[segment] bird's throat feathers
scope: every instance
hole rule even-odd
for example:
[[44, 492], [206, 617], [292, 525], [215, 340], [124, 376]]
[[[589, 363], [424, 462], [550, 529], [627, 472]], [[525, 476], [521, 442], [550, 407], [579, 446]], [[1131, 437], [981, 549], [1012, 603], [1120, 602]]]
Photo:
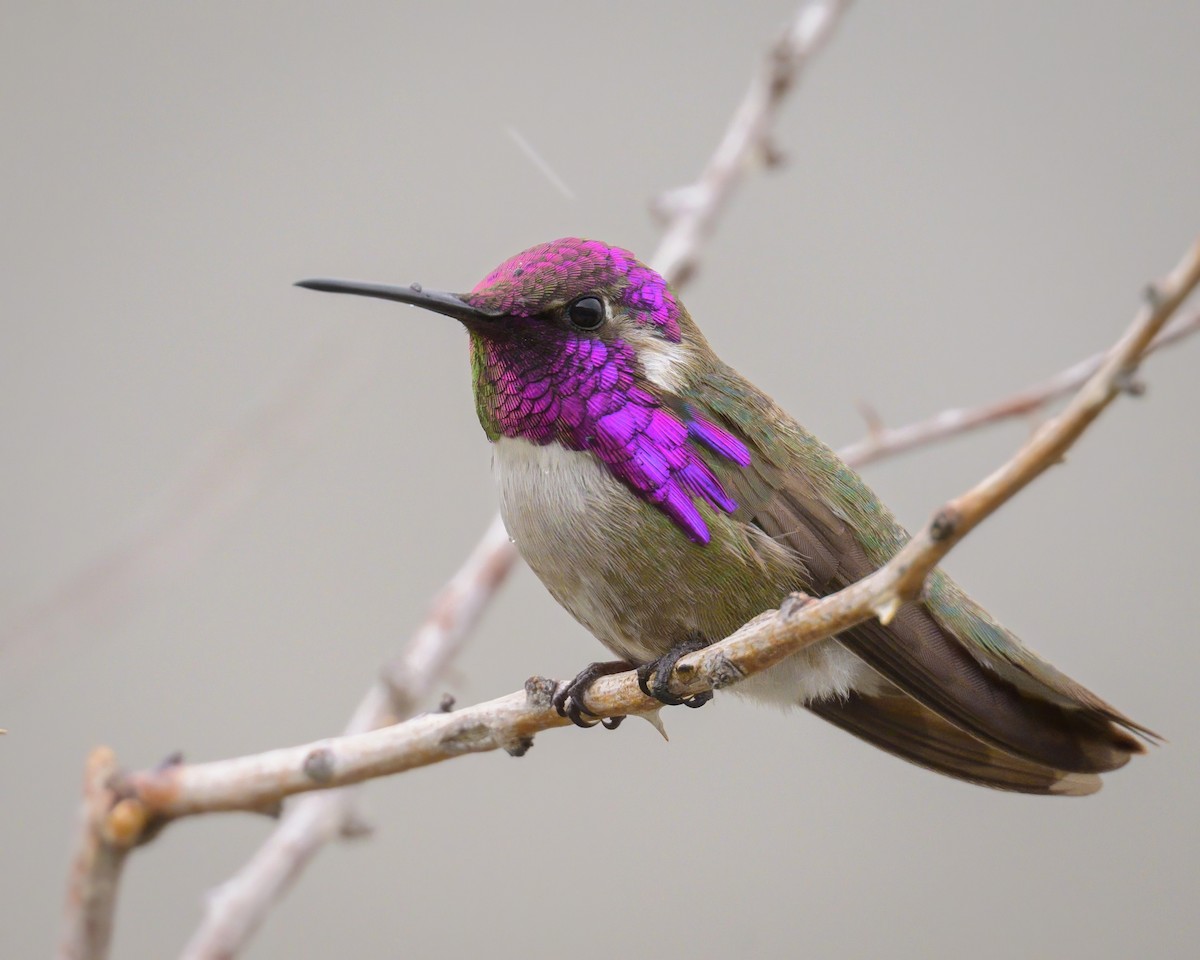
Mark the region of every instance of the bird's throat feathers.
[[750, 451], [740, 439], [722, 427], [698, 415], [667, 388], [682, 383], [683, 360], [664, 359], [645, 365], [629, 342], [563, 333], [552, 339], [510, 331], [500, 338], [472, 332], [471, 355], [478, 417], [489, 439], [518, 438], [540, 445], [555, 443], [585, 456], [594, 456], [637, 497], [664, 511], [694, 543], [707, 544], [711, 534], [701, 508], [730, 513], [738, 509], [709, 464], [714, 457], [742, 466], [750, 464]]

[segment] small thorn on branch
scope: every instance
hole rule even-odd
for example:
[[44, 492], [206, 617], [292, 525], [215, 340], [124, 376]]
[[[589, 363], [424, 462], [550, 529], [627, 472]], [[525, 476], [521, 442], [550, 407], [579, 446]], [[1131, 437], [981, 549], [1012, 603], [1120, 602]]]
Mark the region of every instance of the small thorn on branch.
[[895, 592], [891, 592], [880, 599], [873, 611], [880, 622], [884, 627], [890, 625], [899, 611], [902, 605], [901, 599]]
[[664, 740], [669, 742], [669, 738], [661, 717], [661, 707], [640, 715], [655, 728]]

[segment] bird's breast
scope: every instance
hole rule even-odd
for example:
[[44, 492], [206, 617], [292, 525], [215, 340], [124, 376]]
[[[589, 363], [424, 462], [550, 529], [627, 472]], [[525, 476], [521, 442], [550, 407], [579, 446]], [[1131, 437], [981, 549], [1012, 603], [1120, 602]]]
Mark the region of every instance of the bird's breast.
[[[559, 603], [618, 656], [641, 664], [662, 655], [678, 642], [698, 636], [711, 642], [725, 637], [757, 614], [777, 606], [788, 592], [800, 586], [795, 557], [756, 528], [714, 512], [705, 513], [715, 535], [704, 547], [692, 542], [660, 511], [636, 497], [589, 452], [570, 450], [557, 444], [535, 444], [523, 439], [501, 437], [494, 445], [493, 463], [503, 520], [521, 555]], [[865, 665], [830, 640], [801, 653], [770, 671], [738, 686], [746, 693], [776, 702], [792, 704], [841, 693], [857, 686]]]
[[638, 529], [648, 511], [590, 453], [569, 450], [556, 443], [540, 445], [520, 438], [501, 437], [495, 442], [493, 464], [504, 523], [524, 559], [560, 603], [604, 643], [620, 655], [642, 662], [658, 656], [651, 641], [634, 638], [653, 627], [640, 614], [637, 558], [617, 546], [633, 544], [644, 534]]

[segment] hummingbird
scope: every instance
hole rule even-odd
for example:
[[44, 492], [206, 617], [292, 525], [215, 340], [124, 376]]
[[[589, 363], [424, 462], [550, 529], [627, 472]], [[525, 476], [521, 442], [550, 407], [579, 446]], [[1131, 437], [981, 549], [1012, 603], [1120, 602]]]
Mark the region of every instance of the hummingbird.
[[[712, 692], [681, 698], [669, 691], [670, 673], [680, 657], [721, 639], [796, 591], [820, 597], [862, 579], [892, 558], [909, 536], [860, 476], [760, 390], [718, 358], [670, 284], [627, 250], [591, 239], [565, 238], [531, 247], [501, 263], [467, 294], [331, 279], [301, 280], [299, 287], [399, 301], [455, 319], [468, 331], [476, 413], [492, 448], [502, 518], [521, 555], [556, 600], [619, 659], [593, 663], [555, 693], [555, 708], [581, 727], [597, 722], [583, 704], [586, 688], [602, 675], [636, 669], [642, 690], [664, 704], [703, 706]], [[904, 605], [888, 625], [874, 619], [813, 645], [731, 689], [761, 701], [805, 709], [897, 757], [960, 780], [1003, 790], [1052, 795], [1085, 795], [1100, 789], [1100, 774], [1119, 768], [1157, 736], [1033, 653], [939, 569], [931, 573], [921, 599]]]

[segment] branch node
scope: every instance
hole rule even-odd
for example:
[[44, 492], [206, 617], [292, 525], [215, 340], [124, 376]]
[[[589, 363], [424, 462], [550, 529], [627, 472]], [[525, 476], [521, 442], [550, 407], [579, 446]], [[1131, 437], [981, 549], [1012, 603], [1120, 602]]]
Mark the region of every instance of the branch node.
[[452, 712], [456, 703], [456, 698], [448, 692], [443, 694], [439, 702], [438, 712], [443, 713], [448, 713]]
[[515, 740], [504, 744], [504, 749], [510, 756], [517, 757], [522, 757], [531, 749], [534, 744], [534, 738], [531, 736], [521, 736]]
[[1131, 365], [1121, 370], [1117, 375], [1113, 384], [1120, 393], [1133, 397], [1140, 397], [1144, 395], [1147, 388], [1145, 382], [1137, 377], [1137, 367]]
[[744, 678], [744, 672], [725, 655], [719, 653], [712, 658], [709, 664], [709, 679], [714, 690], [724, 688], [736, 683]]
[[1143, 292], [1144, 303], [1150, 311], [1156, 311], [1160, 309], [1164, 301], [1164, 297], [1157, 283], [1152, 282], [1145, 285]]
[[779, 608], [779, 613], [784, 621], [789, 621], [796, 617], [802, 609], [814, 601], [814, 598], [800, 591], [794, 591], [785, 597]]
[[141, 841], [150, 817], [145, 805], [137, 798], [127, 797], [116, 802], [105, 818], [102, 825], [102, 834], [106, 842], [123, 849], [129, 849]]
[[332, 780], [334, 775], [334, 755], [328, 747], [318, 747], [310, 752], [306, 757], [303, 763], [303, 771], [306, 776], [315, 783], [324, 784]]
[[524, 687], [528, 704], [533, 707], [545, 709], [552, 707], [552, 699], [558, 684], [553, 680], [535, 675], [527, 679]]
[[944, 541], [955, 534], [961, 521], [961, 514], [957, 507], [950, 505], [946, 505], [931, 519], [929, 531], [931, 539], [936, 543]]

